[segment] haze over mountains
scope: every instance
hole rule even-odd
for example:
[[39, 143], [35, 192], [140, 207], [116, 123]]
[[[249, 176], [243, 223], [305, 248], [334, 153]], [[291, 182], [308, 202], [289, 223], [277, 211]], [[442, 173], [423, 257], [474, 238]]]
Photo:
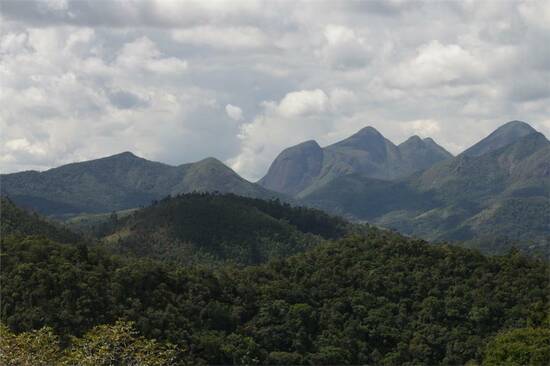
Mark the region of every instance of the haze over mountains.
[[398, 146], [382, 136], [377, 130], [371, 127], [365, 127], [347, 139], [322, 148], [314, 141], [308, 141], [284, 150], [273, 162], [267, 174], [258, 183], [268, 189], [301, 197], [336, 178], [344, 175], [360, 173], [372, 178], [391, 180], [407, 176], [417, 171], [425, 169], [438, 162], [453, 156], [430, 138], [422, 139], [417, 136], [413, 136]]
[[513, 121], [502, 126], [493, 133], [458, 156], [441, 162], [428, 169], [406, 178], [390, 182], [373, 179], [364, 173], [341, 176], [301, 198], [308, 204], [355, 218], [377, 223], [383, 226], [394, 228], [403, 233], [415, 235], [431, 240], [469, 240], [486, 238], [528, 241], [534, 250], [547, 247], [550, 234], [550, 143], [544, 136], [523, 122]]
[[140, 158], [129, 152], [119, 154], [99, 159], [66, 165], [43, 172], [29, 171], [2, 175], [1, 192], [20, 205], [31, 208], [48, 215], [62, 215], [84, 213], [100, 213], [137, 207], [149, 204], [168, 195], [197, 191], [215, 191], [253, 197], [271, 198], [279, 195], [245, 180], [217, 159], [209, 158], [197, 162], [173, 166]]
[[505, 124], [455, 158], [432, 139], [415, 136], [396, 146], [372, 127], [367, 127], [346, 139], [323, 148], [311, 140], [286, 149], [275, 159], [266, 175], [256, 184], [242, 178], [218, 160], [210, 158], [194, 163], [172, 166], [140, 158], [128, 152], [92, 161], [70, 164], [43, 172], [31, 171], [2, 175], [1, 191], [16, 203], [49, 215], [64, 216], [85, 213], [101, 213], [147, 205], [166, 196], [195, 191], [232, 193], [255, 198], [288, 198], [297, 203], [315, 207], [355, 220], [366, 221], [431, 240], [483, 240], [487, 243], [497, 240], [524, 241], [534, 250], [547, 246], [550, 235], [549, 213], [550, 209], [550, 142], [525, 122], [513, 121]]

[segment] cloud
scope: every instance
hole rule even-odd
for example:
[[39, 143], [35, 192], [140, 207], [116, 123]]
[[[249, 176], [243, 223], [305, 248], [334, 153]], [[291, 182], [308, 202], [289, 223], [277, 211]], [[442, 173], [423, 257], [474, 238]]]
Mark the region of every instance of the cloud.
[[324, 35], [326, 42], [320, 52], [326, 63], [334, 68], [343, 70], [351, 68], [361, 68], [368, 64], [371, 56], [370, 51], [365, 38], [358, 36], [354, 30], [345, 26], [331, 24], [326, 26], [324, 30]]
[[260, 48], [265, 46], [269, 43], [269, 39], [262, 31], [255, 27], [226, 27], [198, 26], [198, 27], [176, 30], [172, 33], [173, 39], [180, 43], [224, 49], [235, 49]]
[[272, 106], [276, 113], [286, 117], [290, 117], [303, 116], [323, 112], [327, 106], [328, 98], [324, 91], [318, 89], [313, 90], [306, 90], [291, 92], [285, 95], [285, 96], [277, 106]]
[[443, 84], [476, 82], [483, 77], [486, 71], [483, 61], [476, 57], [470, 52], [456, 44], [451, 44], [445, 45], [436, 40], [420, 46], [415, 57], [398, 65], [390, 74], [390, 83], [399, 87], [429, 87]]
[[270, 163], [282, 149], [309, 139], [315, 138], [325, 141], [327, 136], [337, 127], [340, 120], [337, 109], [354, 98], [349, 90], [337, 89], [327, 92], [319, 89], [288, 92], [279, 102], [271, 101], [265, 101], [261, 103], [262, 109], [252, 122], [243, 124], [240, 129], [239, 138], [241, 142], [241, 148], [239, 154], [228, 161], [232, 168], [238, 171], [246, 177], [253, 180], [261, 178]]
[[109, 98], [112, 104], [116, 107], [120, 109], [130, 109], [140, 107], [147, 107], [149, 104], [149, 102], [139, 97], [139, 96], [128, 91], [122, 91], [117, 91], [110, 93]]
[[231, 105], [232, 104], [227, 104], [225, 108], [225, 110], [228, 116], [232, 119], [236, 121], [239, 121], [243, 119], [243, 114], [242, 109], [237, 106]]
[[266, 171], [273, 158], [285, 147], [312, 138], [325, 145], [346, 137], [366, 125], [372, 125], [394, 142], [404, 141], [411, 134], [429, 136], [456, 154], [501, 124], [512, 119], [525, 120], [549, 136], [550, 47], [542, 47], [550, 42], [548, 1], [492, 2], [356, 1], [341, 2], [207, 1], [94, 1], [90, 0], [22, 1], [0, 1], [0, 168], [3, 172], [30, 169], [45, 169], [72, 161], [96, 158], [128, 149], [147, 158], [177, 164], [216, 155], [245, 176], [256, 180]]

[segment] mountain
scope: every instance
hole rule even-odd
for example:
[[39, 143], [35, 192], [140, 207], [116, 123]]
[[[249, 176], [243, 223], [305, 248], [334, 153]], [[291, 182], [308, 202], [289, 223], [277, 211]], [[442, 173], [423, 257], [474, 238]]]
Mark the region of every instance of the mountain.
[[308, 141], [284, 150], [273, 162], [266, 175], [258, 183], [268, 189], [299, 197], [307, 196], [311, 192], [336, 178], [351, 174], [360, 174], [371, 178], [387, 180], [393, 180], [407, 176], [417, 171], [425, 169], [440, 161], [448, 159], [453, 156], [429, 138], [424, 139], [414, 136], [398, 146], [387, 139], [372, 127], [366, 127], [346, 139], [326, 147], [322, 148], [314, 141]]
[[258, 182], [262, 186], [278, 192], [284, 192], [291, 195], [295, 195], [307, 187], [319, 174], [321, 170], [323, 162], [323, 150], [315, 141], [311, 140], [283, 150], [275, 160], [270, 167], [267, 175]]
[[450, 159], [454, 156], [447, 151], [430, 138], [421, 139], [421, 138], [415, 135], [399, 145], [398, 146], [401, 157], [406, 166], [410, 166], [409, 170], [413, 172], [427, 169], [439, 162], [445, 160]]
[[129, 152], [119, 154], [99, 159], [66, 165], [42, 172], [30, 171], [1, 175], [1, 192], [23, 207], [28, 207], [48, 215], [72, 215], [82, 213], [100, 213], [137, 207], [148, 204], [165, 196], [194, 191], [210, 191], [229, 192], [245, 196], [269, 198], [278, 195], [243, 179], [221, 162], [213, 158], [208, 158], [195, 163], [173, 166], [140, 158]]
[[468, 156], [479, 156], [498, 149], [515, 142], [520, 139], [537, 131], [525, 122], [514, 120], [516, 121], [511, 121], [501, 126], [485, 138], [463, 152], [461, 155]]
[[492, 252], [501, 252], [514, 245], [519, 245], [529, 253], [544, 252], [550, 249], [550, 225], [548, 221], [550, 205], [550, 143], [541, 133], [536, 132], [523, 136], [519, 135], [515, 141], [482, 155], [461, 154], [455, 158], [443, 161], [422, 172], [418, 172], [406, 178], [390, 182], [377, 180], [358, 174], [343, 176], [336, 179], [303, 197], [304, 203], [355, 219], [364, 220], [408, 234], [436, 241], [448, 240], [475, 241]]
[[135, 211], [123, 218], [114, 217], [98, 229], [104, 243], [111, 251], [185, 263], [203, 263], [230, 262], [242, 264], [256, 264], [272, 258], [285, 256], [302, 251], [327, 239], [341, 238], [352, 228], [346, 221], [326, 214], [318, 210], [292, 206], [275, 201], [268, 201], [226, 194], [191, 193], [165, 199], [149, 207]]

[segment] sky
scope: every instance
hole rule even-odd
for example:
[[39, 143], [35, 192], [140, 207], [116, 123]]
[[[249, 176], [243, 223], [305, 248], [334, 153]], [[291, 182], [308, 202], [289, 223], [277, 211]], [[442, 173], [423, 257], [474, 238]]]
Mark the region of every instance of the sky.
[[212, 156], [220, 159], [244, 177], [253, 181], [262, 177], [281, 149], [312, 138], [324, 146], [345, 138], [365, 126], [372, 126], [397, 145], [413, 134], [432, 138], [456, 155], [505, 122], [518, 119], [527, 122], [549, 137], [550, 131], [550, 1], [317, 1], [160, 1], [68, 1], [0, 1], [0, 170], [4, 173], [33, 169], [43, 170], [71, 162], [93, 159], [127, 151], [148, 159], [178, 165]]

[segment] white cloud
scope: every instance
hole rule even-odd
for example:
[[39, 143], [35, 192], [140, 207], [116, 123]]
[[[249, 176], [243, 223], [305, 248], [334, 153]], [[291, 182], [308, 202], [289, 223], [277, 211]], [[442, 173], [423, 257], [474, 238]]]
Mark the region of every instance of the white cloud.
[[243, 119], [243, 114], [242, 109], [237, 106], [231, 105], [232, 104], [227, 104], [225, 108], [225, 110], [228, 116], [232, 119], [236, 121], [239, 121]]
[[401, 87], [429, 87], [449, 83], [465, 83], [478, 81], [484, 74], [486, 70], [483, 60], [477, 58], [469, 51], [456, 44], [451, 44], [445, 45], [437, 41], [432, 41], [419, 47], [416, 57], [410, 60], [400, 64], [390, 73], [389, 81], [394, 85]]
[[320, 51], [321, 56], [330, 67], [343, 70], [364, 67], [370, 60], [370, 52], [366, 40], [362, 37], [358, 36], [354, 30], [348, 27], [340, 25], [331, 25], [326, 26], [323, 33], [325, 37], [326, 43]]
[[160, 74], [179, 73], [184, 72], [188, 66], [187, 61], [172, 57], [162, 57], [161, 53], [153, 42], [146, 37], [142, 37], [124, 45], [117, 57], [116, 62], [122, 67], [130, 69], [141, 69], [146, 71], [160, 73]]
[[261, 31], [257, 28], [248, 26], [244, 27], [224, 27], [202, 26], [185, 29], [180, 29], [173, 31], [172, 36], [178, 42], [195, 45], [203, 45], [221, 49], [258, 48], [265, 46], [269, 43], [268, 37]]
[[287, 93], [276, 108], [277, 113], [285, 117], [290, 117], [301, 116], [323, 112], [327, 106], [328, 98], [324, 91], [317, 89], [313, 90], [304, 90]]
[[39, 1], [22, 1], [3, 1], [0, 22], [0, 169], [10, 171], [32, 168], [44, 169], [75, 160], [90, 159], [129, 149], [146, 157], [177, 164], [213, 155], [232, 164], [244, 176], [257, 178], [265, 172], [272, 159], [285, 147], [312, 138], [323, 144], [334, 142], [370, 124], [396, 143], [414, 133], [431, 136], [454, 153], [476, 141], [502, 123], [512, 119], [526, 120], [548, 135], [550, 57], [548, 22], [549, 1], [440, 3], [397, 1], [337, 2], [195, 1]]

